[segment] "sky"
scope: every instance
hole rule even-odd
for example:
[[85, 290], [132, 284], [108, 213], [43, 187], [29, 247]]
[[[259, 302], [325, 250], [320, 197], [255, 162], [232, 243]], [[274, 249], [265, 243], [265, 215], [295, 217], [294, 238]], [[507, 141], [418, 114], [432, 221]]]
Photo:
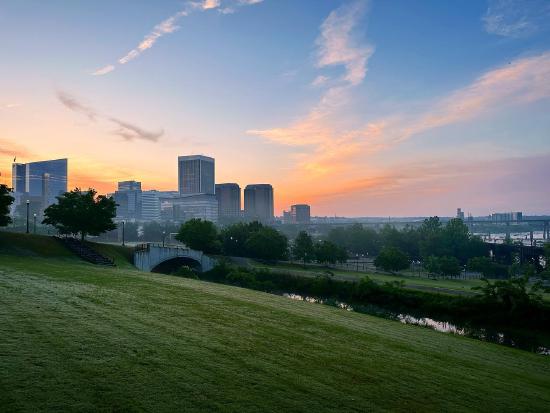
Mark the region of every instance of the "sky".
[[115, 190], [117, 180], [139, 179], [144, 189], [173, 190], [177, 188], [177, 155], [202, 154], [216, 158], [216, 182], [273, 184], [276, 214], [296, 203], [309, 203], [316, 216], [451, 216], [458, 207], [475, 215], [516, 210], [529, 214], [550, 213], [550, 2], [546, 0], [390, 0], [262, 0], [128, 1], [0, 0], [0, 182], [11, 183], [11, 163], [69, 157], [69, 187], [93, 187], [104, 193]]

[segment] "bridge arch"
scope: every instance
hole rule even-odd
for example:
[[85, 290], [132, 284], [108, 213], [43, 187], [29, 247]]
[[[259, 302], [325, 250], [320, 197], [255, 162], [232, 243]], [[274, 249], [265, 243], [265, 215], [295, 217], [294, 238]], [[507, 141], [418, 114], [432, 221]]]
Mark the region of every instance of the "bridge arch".
[[193, 263], [196, 269], [201, 272], [207, 271], [213, 268], [215, 264], [215, 260], [203, 254], [203, 252], [187, 248], [171, 246], [163, 246], [159, 244], [153, 244], [150, 243], [137, 246], [134, 253], [134, 263], [137, 268], [143, 271], [151, 272], [160, 265], [164, 263], [179, 259], [183, 262]]

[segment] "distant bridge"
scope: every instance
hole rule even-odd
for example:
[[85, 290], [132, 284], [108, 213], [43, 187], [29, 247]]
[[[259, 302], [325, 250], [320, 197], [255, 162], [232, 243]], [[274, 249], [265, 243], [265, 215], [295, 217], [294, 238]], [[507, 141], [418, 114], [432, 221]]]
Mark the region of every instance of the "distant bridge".
[[194, 250], [187, 248], [175, 246], [165, 246], [158, 244], [147, 243], [138, 245], [135, 250], [134, 255], [134, 264], [139, 270], [149, 272], [153, 271], [162, 264], [171, 261], [179, 261], [183, 264], [189, 264], [189, 266], [194, 267], [203, 272], [211, 270], [216, 264], [215, 260], [207, 256], [201, 251]]

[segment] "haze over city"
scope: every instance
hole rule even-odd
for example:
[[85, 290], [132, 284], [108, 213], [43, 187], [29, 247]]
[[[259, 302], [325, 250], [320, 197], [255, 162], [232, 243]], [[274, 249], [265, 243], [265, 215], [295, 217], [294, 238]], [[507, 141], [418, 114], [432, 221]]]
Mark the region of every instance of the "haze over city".
[[496, 211], [520, 210], [532, 215], [547, 213], [550, 197], [546, 189], [550, 168], [550, 4], [545, 1], [479, 1], [457, 2], [425, 1], [371, 1], [263, 0], [133, 2], [1, 1], [0, 5], [0, 34], [3, 39], [0, 70], [0, 181], [10, 183], [12, 161], [29, 162], [45, 159], [69, 158], [69, 187], [93, 187], [102, 193], [114, 192], [118, 181], [141, 180], [144, 189], [177, 190], [177, 156], [187, 154], [202, 154], [216, 158], [216, 182], [271, 183], [275, 190], [275, 214], [295, 203], [310, 203], [314, 215], [379, 216], [453, 215], [458, 206], [479, 216]]

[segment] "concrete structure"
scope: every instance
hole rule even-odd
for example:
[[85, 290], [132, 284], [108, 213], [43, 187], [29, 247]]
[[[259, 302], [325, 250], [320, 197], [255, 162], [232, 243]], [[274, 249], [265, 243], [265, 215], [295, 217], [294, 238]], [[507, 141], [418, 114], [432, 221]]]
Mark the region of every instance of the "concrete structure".
[[249, 219], [258, 220], [264, 222], [271, 222], [274, 218], [274, 202], [273, 187], [269, 184], [250, 184], [252, 185], [247, 185], [244, 191], [244, 210], [246, 218]]
[[210, 157], [199, 155], [191, 155], [189, 156], [178, 156], [178, 188], [180, 195], [208, 194], [215, 195], [215, 160]]
[[149, 243], [136, 247], [134, 254], [134, 265], [142, 271], [151, 271], [160, 264], [167, 261], [180, 258], [184, 258], [196, 262], [202, 272], [211, 270], [215, 266], [216, 262], [215, 260], [203, 254], [203, 252], [181, 247], [169, 246], [165, 246]]
[[[38, 210], [42, 211], [47, 207], [56, 202], [56, 197], [64, 194], [67, 190], [68, 159], [57, 159], [55, 160], [50, 160], [34, 162], [24, 164], [15, 162], [12, 166], [12, 185], [15, 193], [20, 194], [15, 198], [24, 203], [27, 199], [32, 200]], [[14, 209], [18, 206], [14, 204]]]
[[196, 218], [216, 222], [218, 221], [218, 201], [214, 195], [204, 194], [196, 194], [192, 195], [183, 195], [164, 197], [160, 198], [161, 219], [183, 222]]
[[301, 224], [305, 224], [310, 223], [310, 206], [306, 204], [296, 204], [291, 206], [290, 214], [290, 219], [292, 223]]
[[457, 208], [456, 218], [460, 219], [464, 221], [465, 215], [465, 213], [460, 209], [462, 208]]
[[216, 198], [218, 202], [218, 211], [219, 217], [239, 217], [241, 214], [241, 191], [240, 186], [236, 183], [224, 183], [215, 185]]

